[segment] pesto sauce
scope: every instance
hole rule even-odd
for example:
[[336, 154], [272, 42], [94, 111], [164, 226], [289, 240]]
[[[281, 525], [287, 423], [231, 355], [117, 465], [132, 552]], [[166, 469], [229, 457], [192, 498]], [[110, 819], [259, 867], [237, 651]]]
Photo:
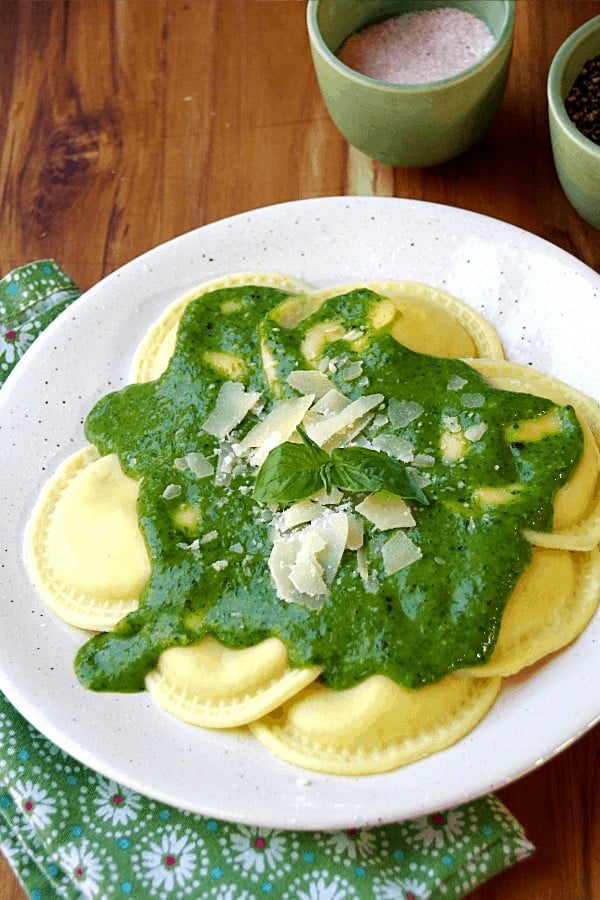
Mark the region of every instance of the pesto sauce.
[[[153, 382], [128, 386], [101, 399], [86, 419], [86, 436], [103, 454], [117, 452], [124, 472], [140, 480], [138, 516], [153, 568], [138, 609], [123, 618], [112, 633], [95, 635], [77, 654], [76, 671], [82, 683], [94, 690], [137, 691], [165, 648], [192, 644], [210, 634], [229, 648], [249, 647], [272, 635], [286, 643], [291, 666], [320, 665], [323, 682], [343, 690], [373, 673], [384, 674], [408, 688], [434, 683], [453, 670], [485, 662], [493, 651], [505, 604], [532, 553], [522, 529], [551, 530], [554, 493], [568, 480], [582, 453], [583, 437], [573, 410], [534, 396], [495, 389], [464, 362], [416, 353], [397, 343], [388, 330], [369, 327], [372, 308], [382, 298], [367, 289], [332, 298], [294, 329], [279, 326], [276, 306], [288, 296], [271, 288], [235, 287], [206, 294], [188, 306], [181, 321], [175, 351], [166, 372]], [[330, 592], [318, 611], [278, 598], [267, 564], [271, 546], [269, 514], [251, 498], [256, 471], [237, 463], [225, 484], [174, 468], [174, 459], [199, 450], [215, 464], [224, 447], [201, 429], [227, 376], [207, 362], [206, 352], [223, 350], [239, 355], [246, 362], [242, 382], [272, 404], [275, 395], [297, 396], [285, 380], [291, 370], [311, 368], [302, 354], [302, 341], [314, 325], [332, 319], [350, 330], [360, 329], [368, 338], [367, 346], [356, 352], [345, 339], [326, 345], [330, 380], [352, 400], [364, 393], [383, 393], [387, 401], [383, 413], [368, 427], [367, 436], [390, 434], [406, 437], [426, 464], [420, 469], [429, 506], [412, 507], [417, 525], [408, 531], [423, 557], [391, 576], [384, 575], [380, 548], [387, 536], [364, 521], [367, 564], [376, 581], [366, 585], [357, 572], [356, 554], [346, 551]], [[450, 464], [440, 461], [440, 434], [449, 421], [463, 429], [483, 423], [485, 431], [460, 461]], [[522, 421], [540, 418], [553, 409], [559, 416], [561, 428], [537, 441], [510, 441]], [[513, 487], [510, 503], [485, 505], [472, 495], [480, 487]], [[424, 411], [409, 423], [399, 423], [392, 406], [397, 401], [419, 403]], [[276, 365], [278, 381], [269, 388], [261, 363], [261, 341]], [[362, 377], [344, 380], [344, 366], [361, 360]], [[250, 414], [235, 433], [238, 440], [257, 422]], [[177, 500], [163, 498], [165, 487], [175, 484], [182, 488]]]

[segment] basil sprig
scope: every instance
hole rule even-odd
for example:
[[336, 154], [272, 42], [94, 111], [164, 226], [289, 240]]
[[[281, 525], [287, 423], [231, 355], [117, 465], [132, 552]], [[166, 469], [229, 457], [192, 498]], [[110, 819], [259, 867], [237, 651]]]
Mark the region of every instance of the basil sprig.
[[413, 499], [427, 506], [429, 500], [402, 463], [382, 452], [360, 447], [335, 448], [330, 455], [321, 448], [299, 426], [298, 431], [303, 443], [285, 442], [272, 449], [259, 469], [253, 493], [254, 499], [260, 502], [284, 505], [312, 496], [324, 488], [329, 494], [334, 486], [347, 493], [373, 492], [384, 489], [404, 499]]

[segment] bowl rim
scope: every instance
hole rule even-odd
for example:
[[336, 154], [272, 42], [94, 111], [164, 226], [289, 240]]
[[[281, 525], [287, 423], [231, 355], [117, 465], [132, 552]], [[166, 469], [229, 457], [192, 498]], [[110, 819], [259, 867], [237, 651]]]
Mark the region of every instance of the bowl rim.
[[584, 151], [600, 158], [600, 146], [582, 133], [575, 125], [567, 114], [561, 91], [561, 81], [564, 70], [572, 54], [589, 33], [596, 31], [600, 32], [600, 15], [596, 15], [581, 25], [566, 38], [553, 56], [549, 69], [547, 79], [547, 100], [549, 109], [556, 123], [561, 127], [562, 131]]
[[514, 30], [516, 0], [502, 0], [506, 11], [506, 20], [499, 35], [495, 40], [492, 48], [479, 60], [472, 65], [456, 74], [443, 79], [414, 84], [386, 82], [360, 73], [341, 62], [329, 48], [322, 37], [317, 20], [317, 12], [321, 0], [308, 0], [306, 12], [306, 25], [312, 47], [323, 57], [328, 64], [340, 74], [364, 86], [376, 86], [381, 90], [397, 94], [405, 93], [416, 94], [442, 90], [450, 86], [458, 85], [478, 70], [483, 68], [495, 59], [503, 50], [507, 41], [511, 40]]

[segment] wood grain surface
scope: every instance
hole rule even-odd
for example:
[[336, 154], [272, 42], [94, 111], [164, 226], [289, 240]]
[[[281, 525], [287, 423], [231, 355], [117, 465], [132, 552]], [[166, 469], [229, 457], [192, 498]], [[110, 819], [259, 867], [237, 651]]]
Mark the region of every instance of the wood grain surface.
[[[328, 117], [315, 80], [306, 37], [304, 0], [0, 0], [0, 272], [40, 257], [54, 257], [84, 289], [152, 246], [213, 220], [280, 201], [343, 194], [372, 194], [420, 199], [453, 205], [494, 216], [544, 237], [600, 271], [600, 233], [585, 224], [567, 203], [554, 172], [548, 135], [545, 84], [551, 58], [562, 41], [582, 22], [600, 13], [599, 0], [518, 0], [514, 52], [506, 97], [492, 128], [479, 144], [458, 160], [430, 169], [395, 169], [370, 162], [349, 148]], [[598, 900], [600, 896], [600, 731], [597, 727], [553, 760], [498, 792], [538, 848], [535, 855], [472, 893], [474, 900]], [[0, 900], [14, 900], [25, 896], [5, 862], [0, 862]]]

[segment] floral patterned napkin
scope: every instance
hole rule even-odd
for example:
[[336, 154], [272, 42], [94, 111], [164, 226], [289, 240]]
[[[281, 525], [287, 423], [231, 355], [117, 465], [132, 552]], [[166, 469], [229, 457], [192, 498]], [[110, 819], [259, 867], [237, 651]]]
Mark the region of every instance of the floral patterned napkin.
[[[463, 897], [497, 873], [531, 854], [534, 849], [513, 817], [495, 797], [487, 796], [453, 809], [386, 826], [330, 832], [296, 832], [232, 824], [171, 808], [104, 778], [61, 751], [26, 722], [0, 692], [0, 846], [31, 900], [58, 898], [190, 898], [324, 900], [368, 897], [390, 900]], [[21, 267], [0, 280], [0, 385], [43, 328], [80, 294], [75, 284], [52, 260], [44, 260]]]

